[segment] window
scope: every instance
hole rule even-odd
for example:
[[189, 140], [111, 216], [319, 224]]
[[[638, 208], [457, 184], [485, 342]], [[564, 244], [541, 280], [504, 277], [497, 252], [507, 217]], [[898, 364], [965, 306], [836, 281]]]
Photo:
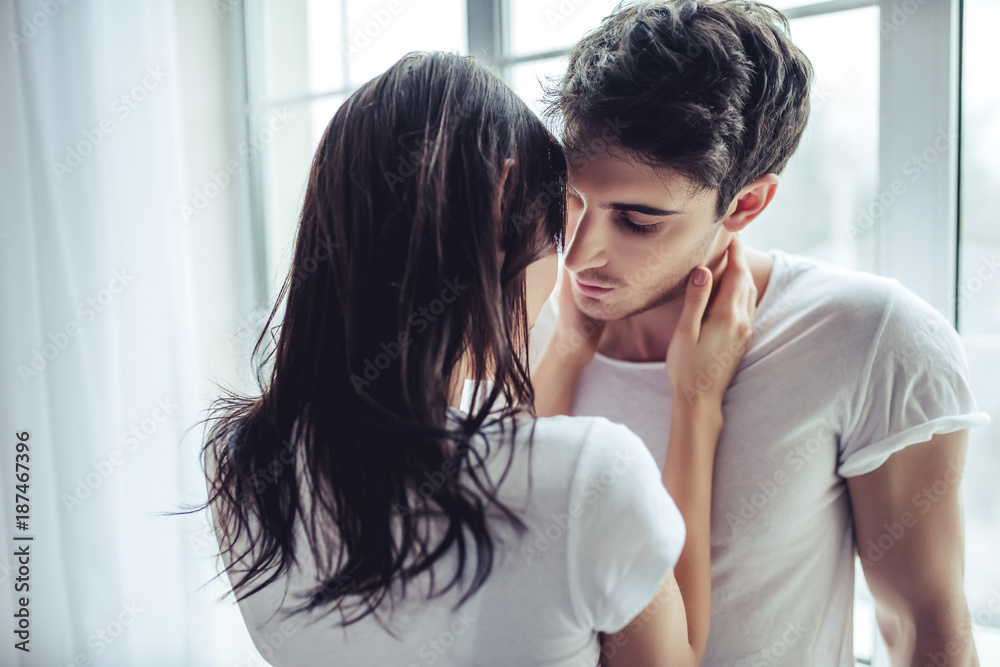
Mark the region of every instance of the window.
[[459, 0], [248, 0], [243, 7], [246, 57], [248, 139], [260, 147], [258, 158], [251, 161], [252, 205], [259, 242], [254, 263], [262, 271], [260, 302], [273, 302], [291, 260], [294, 237], [312, 158], [327, 124], [345, 98], [361, 84], [380, 73], [408, 52], [423, 50], [468, 52], [465, 1]]
[[960, 208], [958, 284], [952, 302], [958, 306], [958, 320], [971, 371], [972, 388], [981, 409], [992, 415], [990, 424], [971, 433], [964, 492], [966, 514], [967, 590], [981, 664], [1000, 664], [1000, 574], [996, 555], [1000, 549], [1000, 500], [995, 471], [1000, 469], [1000, 389], [997, 379], [1000, 374], [1000, 221], [994, 207], [996, 193], [1000, 191], [1000, 159], [995, 150], [1000, 141], [1000, 95], [995, 82], [1000, 60], [990, 28], [1000, 22], [1000, 4], [986, 0], [967, 0], [964, 4], [962, 60]]

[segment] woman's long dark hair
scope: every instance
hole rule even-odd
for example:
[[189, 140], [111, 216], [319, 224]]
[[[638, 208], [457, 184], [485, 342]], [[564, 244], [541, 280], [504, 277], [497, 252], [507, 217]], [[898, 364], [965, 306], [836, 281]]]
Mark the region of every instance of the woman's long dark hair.
[[[409, 55], [352, 94], [329, 122], [313, 160], [297, 235], [293, 265], [254, 350], [261, 396], [248, 398], [229, 391], [212, 406], [203, 454], [214, 463], [208, 502], [225, 537], [223, 545], [243, 574], [232, 586], [240, 599], [273, 582], [295, 563], [296, 518], [302, 522], [318, 572], [317, 586], [293, 612], [339, 610], [345, 626], [378, 611], [393, 586], [428, 571], [434, 596], [464, 581], [465, 562], [474, 554], [474, 574], [459, 603], [477, 590], [491, 573], [494, 545], [486, 518], [492, 507], [521, 528], [524, 524], [496, 498], [498, 483], [482, 470], [483, 450], [469, 446], [484, 428], [498, 423], [516, 429], [515, 412], [533, 409], [534, 396], [527, 370], [526, 266], [563, 245], [565, 164], [559, 145], [536, 116], [496, 75], [470, 57], [432, 53]], [[449, 410], [449, 397], [464, 354], [473, 362], [468, 374], [479, 384], [491, 374], [494, 384], [467, 414]], [[432, 566], [451, 549], [457, 549], [458, 568], [446, 586], [434, 587]], [[286, 305], [273, 350], [261, 356], [262, 345], [284, 299]], [[441, 521], [440, 540], [429, 540], [426, 521]]]

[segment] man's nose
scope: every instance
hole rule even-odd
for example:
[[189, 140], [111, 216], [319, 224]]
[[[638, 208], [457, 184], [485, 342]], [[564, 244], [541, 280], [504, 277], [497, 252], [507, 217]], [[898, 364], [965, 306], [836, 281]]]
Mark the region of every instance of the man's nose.
[[585, 209], [581, 214], [576, 224], [572, 230], [572, 237], [567, 246], [565, 257], [565, 265], [568, 270], [574, 273], [578, 273], [587, 269], [603, 267], [607, 262], [607, 252], [608, 244], [611, 240], [602, 228], [602, 223], [592, 211]]

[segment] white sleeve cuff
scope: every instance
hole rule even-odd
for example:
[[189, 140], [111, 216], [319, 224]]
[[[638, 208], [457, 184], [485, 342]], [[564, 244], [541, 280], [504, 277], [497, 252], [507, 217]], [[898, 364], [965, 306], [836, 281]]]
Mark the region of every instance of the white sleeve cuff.
[[609, 604], [603, 622], [596, 630], [607, 633], [614, 633], [621, 630], [651, 604], [663, 583], [673, 570], [683, 548], [686, 531], [681, 523], [680, 528], [655, 532], [639, 553], [629, 569], [628, 575], [621, 579], [629, 582], [628, 588], [619, 588], [613, 592], [613, 601]]
[[929, 441], [933, 435], [948, 433], [964, 429], [986, 425], [990, 420], [988, 414], [983, 412], [972, 412], [961, 415], [942, 417], [928, 421], [892, 435], [877, 443], [864, 447], [851, 455], [838, 467], [837, 473], [842, 477], [853, 477], [869, 473], [880, 467], [894, 453], [914, 444]]

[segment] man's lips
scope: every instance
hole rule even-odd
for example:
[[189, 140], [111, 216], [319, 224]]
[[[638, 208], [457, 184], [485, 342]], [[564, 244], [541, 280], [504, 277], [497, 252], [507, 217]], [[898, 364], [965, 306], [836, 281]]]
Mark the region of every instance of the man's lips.
[[578, 290], [585, 295], [594, 297], [602, 295], [612, 291], [613, 288], [607, 287], [602, 287], [585, 283], [574, 277], [574, 282]]

